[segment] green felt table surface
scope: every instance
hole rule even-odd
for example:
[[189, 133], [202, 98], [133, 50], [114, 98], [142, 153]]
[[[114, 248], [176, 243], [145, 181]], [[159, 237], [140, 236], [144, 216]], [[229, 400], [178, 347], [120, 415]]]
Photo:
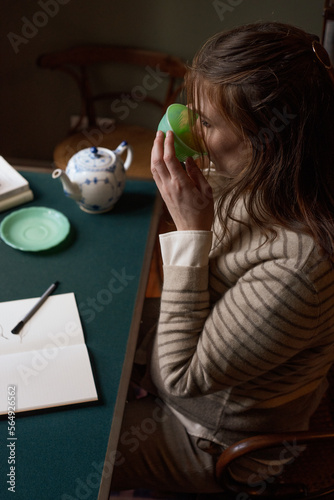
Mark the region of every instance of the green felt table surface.
[[[8, 419], [4, 415], [0, 421], [0, 498], [20, 500], [50, 500], [97, 499], [100, 481], [127, 345], [134, 310], [138, 305], [138, 289], [143, 280], [142, 267], [148, 252], [147, 240], [152, 227], [153, 212], [156, 201], [156, 188], [152, 181], [128, 180], [123, 195], [111, 212], [95, 215], [84, 213], [74, 201], [65, 197], [60, 182], [52, 179], [49, 173], [23, 172], [34, 193], [34, 200], [24, 206], [46, 206], [60, 211], [68, 217], [71, 225], [71, 232], [67, 239], [57, 247], [43, 252], [23, 252], [13, 249], [0, 240], [0, 300], [4, 301], [34, 297], [39, 297], [54, 280], [61, 282], [55, 293], [74, 292], [81, 318], [99, 399], [97, 403], [68, 406], [16, 415], [15, 478], [15, 494], [9, 491], [8, 436]], [[7, 214], [22, 206], [0, 214], [0, 223]]]

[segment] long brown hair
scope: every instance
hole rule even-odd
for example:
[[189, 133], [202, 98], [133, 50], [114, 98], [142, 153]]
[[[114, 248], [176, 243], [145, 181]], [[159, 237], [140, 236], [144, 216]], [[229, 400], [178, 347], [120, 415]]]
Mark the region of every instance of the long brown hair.
[[[277, 224], [293, 230], [309, 234], [329, 257], [334, 261], [334, 86], [327, 68], [317, 57], [311, 44], [318, 38], [292, 26], [279, 23], [260, 23], [239, 27], [227, 32], [218, 34], [209, 39], [195, 57], [186, 77], [187, 98], [189, 103], [200, 102], [203, 88], [212, 103], [252, 145], [252, 163], [237, 177], [232, 180], [222, 193], [219, 213], [224, 228], [221, 206], [229, 199], [228, 207], [224, 211], [230, 218], [236, 201], [247, 193], [247, 209], [252, 219], [267, 233]], [[205, 109], [204, 99], [199, 108]]]

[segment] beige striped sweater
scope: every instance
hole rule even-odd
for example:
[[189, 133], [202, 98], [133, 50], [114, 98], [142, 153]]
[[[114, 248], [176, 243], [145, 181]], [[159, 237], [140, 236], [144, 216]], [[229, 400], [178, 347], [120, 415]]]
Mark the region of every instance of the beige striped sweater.
[[[186, 418], [200, 425], [206, 431], [204, 437], [225, 445], [254, 433], [282, 431], [307, 428], [309, 417], [324, 393], [326, 374], [334, 359], [334, 271], [331, 262], [322, 259], [309, 236], [278, 228], [278, 237], [272, 242], [266, 241], [256, 225], [252, 224], [243, 203], [239, 202], [235, 215], [245, 223], [231, 222], [229, 236], [219, 243], [214, 237], [210, 254], [200, 258], [209, 265], [164, 265], [164, 281], [158, 330], [153, 350], [151, 376], [161, 398]], [[196, 254], [196, 243], [192, 253]]]

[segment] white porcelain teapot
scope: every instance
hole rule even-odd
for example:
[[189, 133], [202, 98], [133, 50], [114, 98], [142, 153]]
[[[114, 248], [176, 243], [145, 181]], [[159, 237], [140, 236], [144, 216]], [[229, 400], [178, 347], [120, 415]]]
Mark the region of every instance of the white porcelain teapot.
[[[114, 151], [101, 147], [94, 147], [83, 149], [70, 158], [65, 171], [61, 169], [57, 169], [53, 171], [52, 176], [55, 179], [60, 178], [63, 185], [65, 195], [76, 200], [81, 209], [89, 213], [102, 213], [111, 210], [122, 194], [125, 186], [126, 178], [126, 171], [131, 164], [133, 155], [132, 148], [125, 140]], [[120, 156], [126, 149], [127, 153], [124, 164]]]

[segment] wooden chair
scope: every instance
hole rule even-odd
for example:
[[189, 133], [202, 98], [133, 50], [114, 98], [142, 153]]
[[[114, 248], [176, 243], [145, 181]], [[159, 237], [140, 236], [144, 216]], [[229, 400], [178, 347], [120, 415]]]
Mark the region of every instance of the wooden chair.
[[[68, 136], [55, 147], [54, 154], [54, 160], [57, 168], [66, 168], [69, 158], [81, 149], [92, 146], [115, 149], [123, 139], [133, 146], [134, 158], [128, 173], [130, 177], [139, 177], [150, 178], [150, 154], [155, 134], [157, 123], [152, 125], [152, 130], [135, 124], [127, 124], [125, 115], [130, 113], [132, 109], [144, 102], [152, 104], [159, 109], [159, 118], [163, 115], [168, 105], [177, 99], [183, 87], [183, 83], [186, 67], [182, 60], [169, 54], [136, 48], [109, 46], [79, 46], [67, 50], [41, 55], [36, 63], [42, 68], [64, 72], [70, 76], [76, 84], [79, 92], [81, 103], [81, 108], [79, 120], [72, 128]], [[98, 68], [107, 65], [115, 69], [115, 74], [126, 74], [126, 79], [129, 83], [127, 88], [115, 91], [99, 92], [93, 90], [97, 85], [97, 81], [102, 76]], [[98, 125], [96, 107], [103, 101], [109, 102], [108, 109], [113, 109], [116, 116], [116, 122], [107, 126]], [[133, 69], [136, 76], [128, 77], [129, 68]], [[79, 131], [83, 124], [85, 119], [87, 123], [84, 129]], [[141, 75], [138, 80], [138, 68], [141, 68]], [[161, 98], [156, 96], [163, 93]]]
[[[260, 499], [264, 500], [281, 499], [293, 500], [299, 498], [334, 498], [334, 371], [333, 366], [328, 375], [329, 388], [319, 407], [312, 417], [309, 431], [255, 436], [236, 443], [225, 450], [219, 458], [216, 468], [217, 477], [227, 493], [207, 498], [236, 499], [240, 500], [251, 499]], [[233, 480], [229, 472], [229, 467], [231, 463], [246, 455], [255, 451], [281, 446], [288, 443], [293, 444], [294, 449], [300, 445], [305, 445], [296, 455], [290, 464], [284, 466], [284, 470], [276, 478], [272, 477], [255, 486], [237, 482]]]
[[334, 0], [325, 0], [323, 15], [323, 25], [321, 41], [328, 53], [333, 64], [334, 62]]

